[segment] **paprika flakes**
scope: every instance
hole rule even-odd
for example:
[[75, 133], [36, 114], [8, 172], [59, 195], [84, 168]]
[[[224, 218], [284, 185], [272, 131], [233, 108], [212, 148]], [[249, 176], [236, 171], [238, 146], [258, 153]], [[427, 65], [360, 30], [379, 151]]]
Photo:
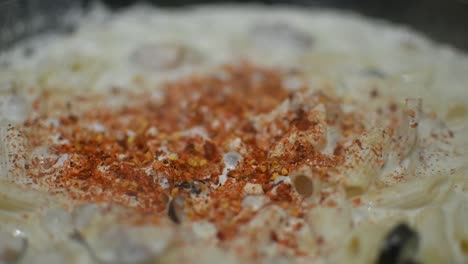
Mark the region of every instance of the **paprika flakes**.
[[[174, 221], [209, 220], [217, 226], [219, 239], [228, 240], [235, 237], [239, 227], [256, 214], [243, 212], [242, 202], [248, 193], [243, 191], [246, 184], [259, 186], [271, 203], [289, 208], [301, 217], [303, 211], [302, 202], [306, 197], [301, 197], [284, 178], [302, 166], [310, 166], [318, 176], [326, 174], [327, 170], [343, 162], [342, 151], [329, 155], [323, 153], [308, 140], [323, 137], [322, 120], [300, 101], [301, 93], [312, 102], [337, 106], [336, 100], [327, 97], [320, 93], [312, 94], [305, 87], [294, 96], [282, 85], [288, 74], [276, 69], [265, 69], [246, 63], [238, 65], [227, 65], [220, 68], [224, 77], [195, 75], [165, 84], [161, 89], [162, 100], [153, 100], [149, 92], [135, 93], [120, 92], [114, 96], [126, 96], [122, 104], [100, 103], [110, 99], [90, 96], [78, 98], [83, 108], [73, 114], [66, 109], [62, 112], [26, 122], [28, 136], [34, 139], [32, 148], [47, 146], [54, 159], [29, 164], [30, 177], [52, 192], [64, 194], [75, 200], [93, 202], [111, 202], [134, 208], [144, 215], [171, 217]], [[352, 132], [361, 123], [350, 114], [343, 119], [337, 114], [336, 119], [327, 120]], [[239, 158], [234, 164], [225, 164], [223, 157], [227, 152]], [[52, 117], [60, 121], [58, 126], [45, 125]], [[55, 142], [49, 141], [50, 135], [59, 135], [60, 140]], [[282, 153], [271, 154], [271, 148], [280, 149]], [[53, 164], [46, 169], [40, 166], [48, 161]], [[222, 173], [227, 178], [221, 183], [218, 178]], [[279, 111], [280, 106], [285, 104], [290, 106], [285, 110]], [[171, 203], [169, 216], [164, 212]], [[62, 164], [55, 166], [61, 157]], [[49, 96], [41, 100], [53, 100]]]

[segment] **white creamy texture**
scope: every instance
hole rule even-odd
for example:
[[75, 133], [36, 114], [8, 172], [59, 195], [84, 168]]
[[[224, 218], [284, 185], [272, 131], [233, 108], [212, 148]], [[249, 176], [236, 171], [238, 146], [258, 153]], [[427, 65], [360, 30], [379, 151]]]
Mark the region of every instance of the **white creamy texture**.
[[[63, 89], [67, 86], [83, 88], [88, 85], [97, 89], [108, 89], [116, 85], [126, 87], [136, 75], [143, 74], [146, 78], [157, 80], [174, 78], [188, 71], [196, 70], [189, 66], [172, 71], [154, 72], [149, 77], [145, 69], [135, 66], [130, 58], [135, 50], [148, 44], [158, 44], [175, 43], [191, 47], [201, 58], [202, 64], [207, 67], [242, 57], [266, 63], [281, 62], [281, 66], [290, 65], [308, 69], [314, 79], [326, 77], [330, 80], [352, 86], [352, 80], [342, 77], [372, 68], [376, 68], [390, 75], [395, 75], [394, 79], [410, 87], [423, 85], [430, 90], [429, 94], [449, 100], [459, 99], [468, 78], [465, 73], [468, 69], [466, 57], [447, 47], [440, 48], [415, 33], [402, 28], [395, 28], [379, 21], [368, 22], [358, 16], [326, 10], [301, 10], [282, 8], [267, 11], [260, 7], [203, 7], [166, 11], [139, 6], [127, 10], [117, 14], [109, 14], [104, 8], [96, 8], [81, 23], [78, 33], [71, 36], [63, 37], [51, 36], [37, 41], [35, 46], [36, 54], [31, 58], [21, 58], [21, 48], [13, 53], [13, 72], [21, 71], [21, 82], [15, 74], [15, 82], [33, 84], [39, 70], [40, 82], [52, 85], [57, 84]], [[269, 46], [251, 49], [258, 44], [246, 39], [256, 23], [286, 23], [311, 36], [313, 49], [309, 52], [298, 57], [280, 51], [297, 48], [286, 40], [280, 50], [274, 48], [275, 52], [268, 50]], [[3, 88], [12, 81], [11, 72], [8, 68], [0, 73], [0, 83]], [[69, 68], [80, 68], [77, 75]], [[447, 84], [450, 84], [450, 92], [445, 92]], [[197, 64], [196, 71], [204, 69]], [[2, 57], [12, 57], [8, 53]]]
[[[425, 121], [420, 124], [419, 134], [427, 134], [438, 127], [448, 126], [455, 132], [454, 147], [434, 144], [434, 148], [455, 148], [459, 154], [458, 158], [446, 162], [444, 171], [465, 164], [450, 182], [439, 183], [437, 178], [382, 193], [372, 190], [363, 197], [363, 205], [350, 211], [344, 210], [337, 213], [327, 209], [318, 216], [323, 218], [319, 230], [335, 229], [348, 230], [343, 215], [349, 214], [356, 225], [364, 220], [381, 220], [393, 223], [395, 219], [406, 219], [426, 230], [431, 223], [417, 217], [420, 211], [436, 220], [440, 218], [436, 210], [430, 210], [421, 204], [444, 205], [443, 209], [447, 216], [436, 223], [445, 223], [449, 243], [454, 256], [453, 263], [464, 263], [467, 259], [456, 243], [468, 238], [466, 231], [461, 231], [463, 215], [462, 204], [468, 201], [466, 172], [468, 143], [468, 128], [466, 114], [468, 107], [468, 57], [452, 48], [434, 43], [410, 30], [380, 21], [371, 21], [357, 15], [327, 10], [302, 10], [288, 7], [268, 8], [257, 6], [209, 6], [175, 10], [167, 10], [141, 6], [136, 6], [118, 13], [111, 13], [103, 7], [97, 6], [79, 22], [78, 32], [68, 36], [48, 35], [18, 46], [0, 55], [0, 65], [8, 62], [10, 66], [0, 66], [0, 153], [1, 177], [6, 174], [8, 168], [5, 156], [21, 147], [8, 145], [3, 139], [7, 133], [6, 124], [21, 122], [39, 87], [68, 92], [88, 89], [104, 93], [115, 87], [126, 89], [153, 89], [154, 85], [193, 72], [205, 72], [220, 64], [245, 59], [261, 64], [300, 69], [305, 72], [310, 87], [336, 87], [334, 93], [344, 96], [344, 101], [353, 98], [366, 105], [368, 98], [360, 95], [368, 92], [368, 86], [378, 85], [383, 96], [400, 98], [422, 97], [425, 113], [434, 112], [447, 123], [439, 126]], [[72, 243], [57, 246], [61, 241], [50, 241], [46, 228], [38, 228], [41, 224], [33, 220], [18, 222], [12, 213], [6, 212], [0, 200], [0, 231], [13, 235], [15, 230], [20, 230], [34, 242], [21, 263], [32, 263], [36, 255], [36, 263], [60, 263], [65, 256], [73, 256], [75, 263], [93, 263], [85, 249]], [[13, 200], [15, 212], [24, 212], [48, 203], [38, 199], [29, 199], [35, 194], [27, 194], [23, 200], [13, 195], [19, 190], [2, 184], [0, 193]], [[382, 237], [388, 228], [384, 222], [382, 229], [372, 230], [363, 225], [353, 231], [352, 235], [362, 238], [362, 246], [373, 245], [375, 251], [378, 243], [367, 237], [371, 234]], [[352, 253], [345, 250], [332, 259], [314, 258], [319, 263], [340, 263]], [[191, 251], [185, 254], [167, 255], [167, 259], [186, 259], [196, 262], [200, 253]], [[122, 243], [101, 252], [111, 254], [103, 259], [113, 259], [119, 250], [130, 250]], [[207, 262], [219, 263], [224, 254], [212, 248], [213, 254], [203, 258]], [[159, 254], [159, 245], [156, 253], [144, 247], [137, 250], [136, 259]], [[256, 211], [264, 204], [255, 200], [259, 197], [247, 197], [244, 202]], [[275, 25], [282, 39], [275, 39], [277, 31], [255, 34], [265, 25]], [[25, 46], [32, 46], [36, 52], [27, 58], [21, 54]], [[180, 47], [181, 50], [169, 48], [164, 54], [150, 49], [161, 46]], [[156, 64], [146, 61], [141, 48], [156, 60], [163, 61]], [[110, 233], [116, 237], [140, 235], [141, 229], [129, 234]], [[226, 162], [226, 170], [235, 168], [239, 159], [232, 163]], [[291, 91], [303, 80], [291, 79]], [[11, 247], [20, 252], [20, 245], [12, 240]], [[53, 225], [52, 232], [65, 232], [69, 227], [59, 230]], [[216, 230], [200, 230], [195, 234], [212, 233]], [[204, 131], [195, 129], [189, 133], [204, 135]], [[431, 246], [423, 245], [423, 252], [431, 252]], [[427, 189], [437, 193], [427, 199]], [[363, 256], [355, 256], [355, 261], [368, 260]], [[101, 124], [96, 124], [94, 130], [102, 130]], [[155, 241], [150, 232], [147, 241]], [[45, 220], [56, 221], [60, 215]], [[224, 172], [220, 181], [228, 180]], [[173, 67], [181, 60], [181, 67]], [[302, 32], [311, 39], [300, 36]], [[353, 240], [347, 237], [345, 244]], [[164, 239], [161, 244], [167, 246]], [[162, 97], [155, 92], [155, 97]]]

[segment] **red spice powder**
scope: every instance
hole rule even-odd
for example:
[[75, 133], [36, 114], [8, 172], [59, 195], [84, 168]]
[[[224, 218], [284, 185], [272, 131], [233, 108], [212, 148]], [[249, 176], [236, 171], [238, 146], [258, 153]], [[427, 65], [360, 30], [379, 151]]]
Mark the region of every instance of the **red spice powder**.
[[[125, 94], [127, 101], [119, 107], [110, 107], [105, 102], [111, 99], [100, 96], [80, 97], [77, 101], [83, 105], [84, 110], [71, 114], [69, 103], [57, 119], [61, 122], [58, 127], [46, 125], [47, 116], [29, 120], [25, 124], [29, 129], [27, 133], [32, 148], [47, 145], [56, 158], [29, 164], [29, 174], [37, 183], [45, 185], [52, 193], [65, 193], [73, 199], [95, 202], [114, 202], [135, 208], [144, 214], [161, 215], [166, 208], [169, 197], [182, 196], [186, 200], [184, 212], [190, 219], [204, 219], [214, 222], [219, 229], [219, 239], [229, 239], [236, 235], [237, 225], [249, 219], [236, 217], [242, 209], [241, 203], [245, 195], [242, 191], [246, 183], [260, 184], [273, 202], [292, 209], [302, 216], [301, 204], [290, 185], [280, 184], [273, 192], [272, 177], [286, 174], [303, 165], [309, 165], [324, 179], [328, 177], [327, 169], [335, 167], [343, 161], [343, 147], [339, 144], [333, 155], [326, 155], [316, 150], [310, 142], [302, 141], [291, 142], [282, 156], [269, 157], [268, 152], [278, 140], [292, 131], [312, 131], [318, 124], [307, 119], [304, 110], [300, 109], [275, 118], [258, 131], [252, 117], [270, 112], [291, 96], [290, 92], [282, 86], [286, 75], [279, 70], [261, 68], [245, 63], [240, 65], [229, 65], [221, 68], [222, 76], [193, 76], [166, 84], [161, 90], [162, 100], [156, 100], [149, 92]], [[243, 146], [242, 159], [236, 169], [229, 172], [227, 183], [218, 187], [218, 177], [223, 171], [223, 154], [230, 150], [229, 143], [240, 138]], [[362, 132], [363, 126], [356, 115], [337, 112], [326, 121], [330, 124], [338, 124], [345, 135]], [[320, 94], [320, 102], [332, 105], [339, 102]], [[204, 194], [209, 198], [199, 205], [192, 197]], [[67, 154], [67, 158], [60, 167], [53, 167], [59, 157]], [[55, 133], [62, 143], [52, 142], [48, 137]], [[105, 129], [92, 129], [92, 124], [98, 124]], [[93, 106], [90, 110], [85, 107], [86, 103]], [[123, 96], [117, 92], [112, 96]], [[35, 105], [42, 104], [36, 100]], [[49, 97], [40, 99], [47, 101]]]

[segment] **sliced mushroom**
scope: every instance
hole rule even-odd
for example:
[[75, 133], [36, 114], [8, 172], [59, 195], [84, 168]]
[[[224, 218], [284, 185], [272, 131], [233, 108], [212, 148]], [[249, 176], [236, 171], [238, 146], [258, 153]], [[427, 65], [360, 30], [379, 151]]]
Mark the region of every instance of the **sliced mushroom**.
[[191, 63], [197, 61], [199, 58], [198, 54], [193, 50], [185, 46], [180, 44], [170, 43], [151, 43], [153, 44], [148, 44], [138, 47], [131, 55], [131, 60], [137, 65], [145, 69], [157, 71], [170, 70], [183, 66], [185, 64]]
[[250, 39], [251, 39], [255, 48], [260, 50], [264, 49], [273, 50], [285, 50], [302, 53], [309, 49], [313, 46], [314, 40], [310, 35], [286, 23], [280, 22], [260, 23], [253, 26], [248, 34]]
[[48, 210], [47, 210], [41, 219], [41, 225], [50, 236], [54, 239], [63, 239], [68, 238], [69, 234], [73, 232], [73, 226], [71, 216], [68, 212], [63, 209], [59, 208], [53, 208]]
[[0, 232], [0, 263], [16, 263], [22, 258], [26, 251], [28, 246], [28, 242], [26, 238], [18, 236], [14, 236], [8, 233]]
[[19, 263], [49, 264], [59, 264], [68, 263], [72, 264], [83, 263], [91, 263], [102, 264], [98, 262], [94, 262], [88, 255], [86, 255], [84, 250], [79, 244], [67, 241], [64, 241], [56, 243], [50, 243], [50, 241], [46, 241], [49, 243], [35, 243], [31, 250], [24, 257]]
[[172, 231], [171, 227], [159, 228], [148, 226], [119, 225], [120, 219], [125, 216], [128, 217], [129, 209], [115, 204], [85, 204], [74, 209], [71, 215], [72, 219], [73, 229], [69, 234], [69, 238], [76, 242], [80, 245], [82, 249], [87, 251], [89, 257], [96, 263], [102, 264], [113, 263], [150, 263], [158, 257], [165, 245], [171, 243], [172, 239]]
[[175, 238], [174, 233], [174, 229], [169, 226], [154, 226], [146, 225], [138, 226], [119, 224], [114, 221], [110, 222], [106, 221], [100, 223], [99, 218], [106, 218], [106, 216], [102, 216], [89, 224], [88, 228], [83, 231], [76, 230], [68, 237], [78, 243], [82, 248], [88, 252], [89, 256], [95, 263], [104, 264], [134, 264], [153, 263], [172, 245]]
[[13, 94], [9, 94], [0, 100], [0, 109], [2, 110], [0, 116], [1, 116], [10, 122], [15, 123], [19, 123], [25, 121], [30, 111], [30, 107], [25, 97], [19, 95]]
[[98, 235], [92, 238], [84, 238], [100, 263], [126, 264], [152, 263], [166, 251], [173, 241], [173, 234], [172, 229], [163, 227], [141, 226], [137, 227], [133, 226], [125, 226], [116, 225], [100, 231]]
[[93, 220], [95, 218], [99, 216], [99, 209], [98, 205], [94, 204], [83, 204], [74, 209], [71, 215], [72, 219], [73, 226], [77, 231], [81, 231], [89, 225]]
[[222, 249], [218, 246], [216, 246], [204, 243], [196, 243], [194, 244], [188, 244], [175, 247], [170, 250], [159, 259], [157, 263], [161, 264], [184, 263], [198, 264], [213, 263], [219, 263], [222, 261], [223, 264], [243, 263], [232, 254], [232, 253]]

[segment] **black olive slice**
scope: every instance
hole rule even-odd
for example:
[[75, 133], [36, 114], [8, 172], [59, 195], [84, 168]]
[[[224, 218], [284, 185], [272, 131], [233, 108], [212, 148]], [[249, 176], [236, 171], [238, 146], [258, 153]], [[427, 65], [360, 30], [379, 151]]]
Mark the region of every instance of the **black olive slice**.
[[392, 229], [387, 235], [382, 243], [379, 255], [377, 262], [379, 264], [413, 264], [418, 263], [415, 259], [416, 254], [419, 246], [419, 237], [416, 231], [412, 230], [406, 223], [401, 223]]

